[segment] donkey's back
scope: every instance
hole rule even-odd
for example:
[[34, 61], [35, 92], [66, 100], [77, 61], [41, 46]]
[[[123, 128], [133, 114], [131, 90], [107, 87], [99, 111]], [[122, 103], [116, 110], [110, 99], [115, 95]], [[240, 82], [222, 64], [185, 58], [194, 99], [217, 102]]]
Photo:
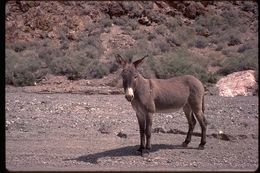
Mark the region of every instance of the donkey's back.
[[183, 76], [175, 77], [167, 79], [151, 79], [151, 89], [153, 92], [153, 96], [156, 109], [156, 112], [169, 112], [175, 109], [183, 108], [182, 107], [187, 104], [191, 104], [195, 106], [192, 107], [199, 107], [196, 105], [201, 105], [203, 100], [204, 94], [204, 87], [202, 83], [196, 78], [193, 76], [189, 75], [185, 75]]

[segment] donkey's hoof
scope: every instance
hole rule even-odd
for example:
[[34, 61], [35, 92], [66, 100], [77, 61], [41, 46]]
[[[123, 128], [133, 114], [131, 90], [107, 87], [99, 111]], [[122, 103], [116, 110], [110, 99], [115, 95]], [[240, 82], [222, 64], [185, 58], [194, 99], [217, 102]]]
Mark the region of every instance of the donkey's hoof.
[[143, 149], [141, 153], [141, 156], [144, 157], [148, 157], [149, 155], [149, 150], [145, 149]]
[[139, 147], [141, 148], [137, 149], [137, 152], [142, 152], [143, 148]]
[[151, 151], [152, 146], [151, 148], [151, 146], [148, 146], [145, 148], [149, 151]]
[[198, 148], [200, 150], [204, 150], [204, 145], [199, 145]]
[[188, 143], [184, 142], [182, 143], [182, 147], [187, 147], [188, 145]]

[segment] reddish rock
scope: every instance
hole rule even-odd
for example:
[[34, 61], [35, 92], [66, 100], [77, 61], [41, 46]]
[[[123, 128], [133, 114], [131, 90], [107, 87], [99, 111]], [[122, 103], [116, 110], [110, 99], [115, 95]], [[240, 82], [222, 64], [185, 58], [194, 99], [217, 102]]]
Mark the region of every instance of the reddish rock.
[[240, 96], [252, 96], [255, 92], [257, 89], [257, 83], [255, 79], [255, 71], [253, 70], [248, 70], [246, 71], [235, 72], [231, 74], [230, 74], [225, 77], [222, 78], [217, 82], [216, 87], [218, 88], [220, 97], [221, 96], [229, 97]]

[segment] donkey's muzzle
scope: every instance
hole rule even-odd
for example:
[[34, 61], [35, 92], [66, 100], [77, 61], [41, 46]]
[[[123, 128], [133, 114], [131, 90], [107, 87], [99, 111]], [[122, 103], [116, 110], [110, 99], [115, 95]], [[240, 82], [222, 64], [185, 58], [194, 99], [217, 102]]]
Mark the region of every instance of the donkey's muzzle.
[[127, 88], [126, 90], [125, 97], [127, 100], [127, 101], [131, 102], [132, 101], [134, 97], [134, 93], [132, 88]]
[[134, 96], [130, 95], [125, 95], [125, 97], [127, 100], [127, 101], [131, 102], [133, 100]]

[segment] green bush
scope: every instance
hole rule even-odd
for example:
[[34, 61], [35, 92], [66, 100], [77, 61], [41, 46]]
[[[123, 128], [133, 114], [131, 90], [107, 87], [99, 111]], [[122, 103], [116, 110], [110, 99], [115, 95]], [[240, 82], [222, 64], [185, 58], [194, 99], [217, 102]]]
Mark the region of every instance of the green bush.
[[112, 25], [112, 20], [108, 17], [104, 17], [106, 18], [102, 18], [99, 22], [104, 28], [109, 27], [113, 26]]
[[118, 17], [112, 17], [112, 20], [115, 25], [123, 26], [128, 22], [129, 18], [126, 16], [122, 16]]
[[174, 34], [175, 40], [181, 45], [183, 45], [185, 43], [189, 42], [189, 41], [194, 39], [196, 35], [195, 29], [191, 27], [181, 27], [183, 28], [179, 28]]
[[203, 37], [197, 37], [194, 42], [195, 47], [202, 49], [203, 48], [207, 47], [208, 42], [207, 39], [206, 39]]
[[244, 53], [237, 57], [228, 58], [222, 62], [222, 69], [221, 67], [218, 71], [218, 74], [225, 75], [235, 72], [239, 71], [252, 69], [254, 70], [258, 70], [258, 49], [256, 48], [254, 49], [249, 49], [245, 51], [244, 52]]
[[148, 33], [147, 39], [150, 41], [156, 38], [156, 34], [154, 33]]
[[216, 32], [220, 30], [221, 26], [222, 26], [226, 23], [223, 22], [223, 18], [221, 16], [215, 15], [211, 15], [203, 16], [205, 15], [200, 15], [197, 19], [196, 17], [195, 23], [196, 21], [196, 25], [204, 27], [209, 31], [209, 35], [216, 34]]
[[164, 53], [169, 51], [170, 50], [170, 46], [169, 43], [168, 43], [163, 39], [156, 39], [158, 40], [154, 40], [154, 46], [158, 48], [159, 48], [160, 52], [160, 53]]
[[181, 22], [179, 18], [169, 18], [169, 19], [165, 24], [168, 29], [172, 32], [174, 32], [178, 29], [177, 28], [181, 26]]
[[238, 48], [237, 52], [242, 53], [247, 50], [252, 49], [251, 45], [247, 44], [244, 44]]
[[224, 48], [224, 44], [222, 43], [218, 43], [216, 48], [215, 51], [220, 51]]
[[227, 23], [229, 26], [230, 27], [235, 27], [240, 25], [241, 21], [241, 20], [239, 16], [237, 11], [235, 10], [224, 10], [221, 15], [223, 18], [223, 23]]
[[172, 52], [165, 54], [160, 58], [156, 59], [150, 59], [149, 63], [150, 63], [151, 68], [154, 72], [157, 78], [169, 78], [174, 76], [178, 76], [188, 74], [196, 76], [198, 78], [204, 82], [214, 82], [217, 80], [214, 80], [215, 75], [207, 73], [206, 64], [201, 58], [192, 56], [188, 51], [183, 49], [180, 49], [176, 52]]
[[149, 10], [145, 9], [144, 12], [149, 20], [156, 23], [160, 25], [161, 24], [163, 24], [166, 20], [166, 19], [165, 15], [161, 13], [158, 11], [153, 10]]
[[33, 85], [36, 81], [47, 73], [46, 69], [42, 69], [43, 62], [38, 58], [38, 54], [34, 51], [30, 50], [26, 50], [22, 53], [17, 53], [13, 50], [7, 49], [6, 52], [5, 65], [6, 63], [5, 76], [5, 80], [6, 84], [11, 84], [17, 86]]
[[168, 44], [172, 46], [181, 46], [181, 42], [173, 35], [175, 34], [173, 34], [169, 35], [166, 39]]
[[85, 78], [83, 79], [94, 78], [101, 78], [109, 73], [109, 67], [101, 63], [96, 59], [91, 58], [87, 56], [86, 55], [84, 51], [80, 51], [76, 52], [68, 52], [65, 56], [61, 57], [56, 57], [51, 61], [50, 66], [52, 73], [59, 75], [64, 75], [68, 77], [69, 79], [73, 80], [80, 79]]
[[235, 35], [231, 34], [233, 35], [230, 35], [227, 41], [228, 41], [227, 45], [230, 46], [232, 46], [237, 45], [242, 43], [239, 37]]
[[143, 10], [143, 8], [137, 3], [139, 2], [131, 1], [123, 1], [122, 4], [123, 8], [127, 11], [128, 11], [128, 14], [129, 18], [137, 18], [141, 17]]

